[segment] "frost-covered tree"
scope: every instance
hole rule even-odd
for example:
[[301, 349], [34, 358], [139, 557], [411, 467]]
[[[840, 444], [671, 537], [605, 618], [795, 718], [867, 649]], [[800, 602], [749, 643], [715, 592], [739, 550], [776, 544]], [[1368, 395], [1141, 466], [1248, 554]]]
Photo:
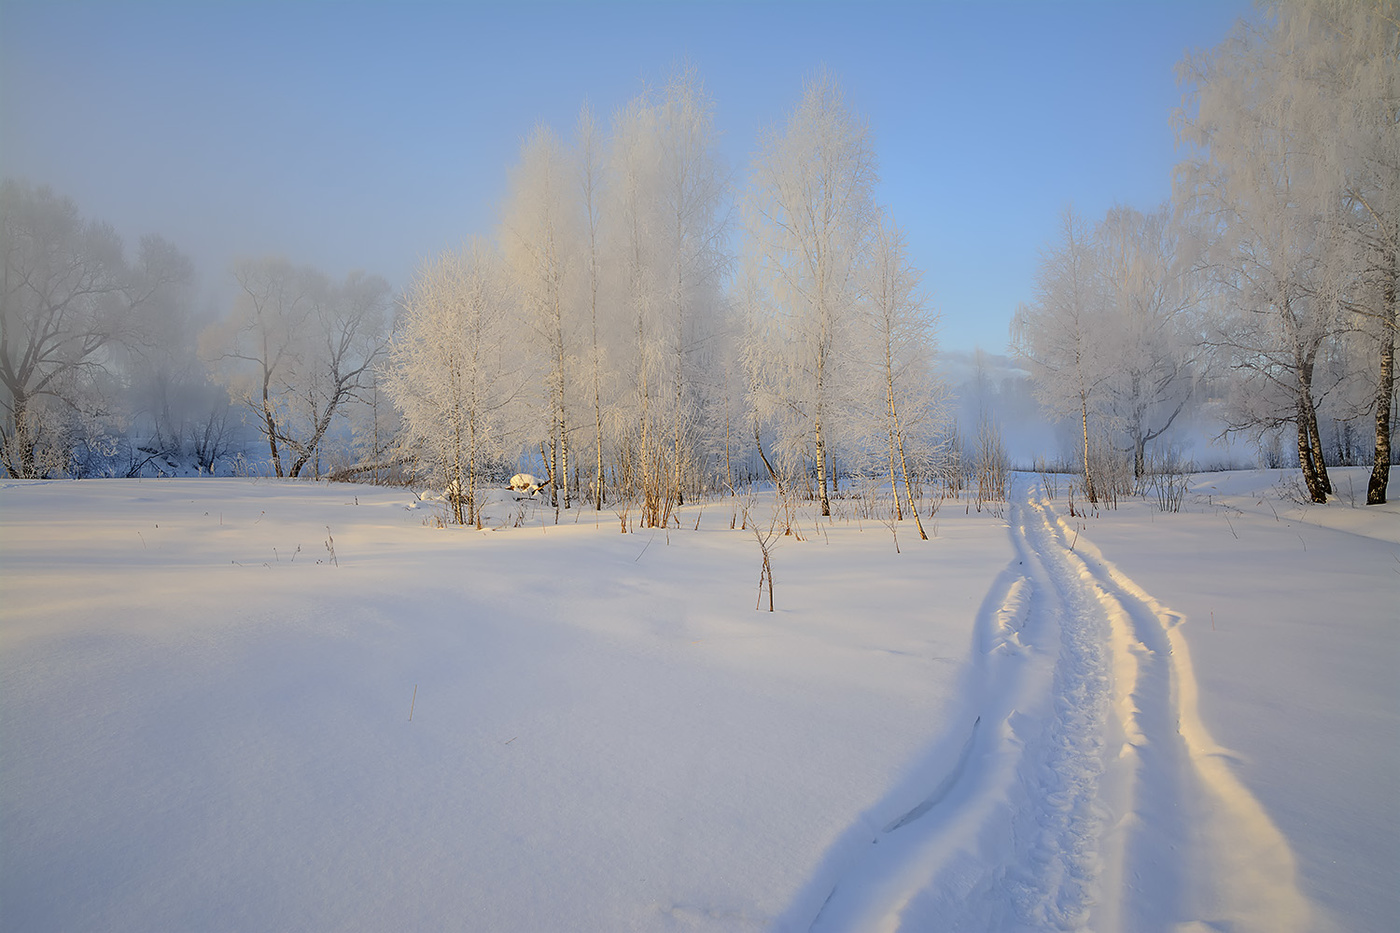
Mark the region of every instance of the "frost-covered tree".
[[46, 188], [37, 189], [8, 179], [0, 184], [0, 256], [4, 256], [0, 282], [0, 387], [5, 419], [0, 428], [0, 462], [11, 477], [31, 477], [68, 473], [76, 446], [112, 408], [110, 383], [118, 348], [158, 342], [161, 325], [178, 309], [193, 272], [190, 263], [167, 242], [153, 235], [142, 239], [134, 263], [128, 263], [120, 236], [107, 224], [82, 220], [74, 203]]
[[1198, 275], [1179, 259], [1177, 231], [1166, 207], [1147, 215], [1128, 207], [1112, 208], [1094, 232], [1096, 274], [1101, 278], [1101, 294], [1107, 303], [1098, 338], [1104, 349], [1098, 358], [1110, 368], [1103, 394], [1109, 418], [1133, 454], [1135, 478], [1144, 476], [1147, 446], [1167, 432], [1191, 401], [1196, 372], [1197, 342], [1188, 320], [1201, 299]]
[[728, 194], [714, 130], [714, 106], [693, 69], [679, 69], [670, 80], [656, 109], [660, 164], [658, 192], [660, 199], [659, 255], [664, 264], [665, 312], [662, 318], [666, 346], [665, 359], [669, 384], [667, 414], [670, 424], [670, 497], [678, 504], [684, 503], [686, 469], [696, 458], [705, 397], [707, 363], [712, 360], [721, 303], [721, 278], [727, 262], [721, 245], [724, 234], [724, 204]]
[[[864, 285], [865, 299], [862, 303], [863, 341], [867, 378], [874, 377], [864, 390], [867, 401], [881, 400], [871, 407], [869, 423], [881, 425], [886, 455], [886, 471], [890, 482], [896, 520], [913, 517], [922, 539], [928, 540], [915, 504], [910, 461], [916, 459], [916, 468], [931, 462], [936, 434], [946, 417], [946, 390], [934, 379], [933, 364], [937, 349], [933, 319], [920, 292], [921, 273], [909, 263], [905, 233], [889, 219], [881, 216], [876, 221]], [[904, 505], [900, 500], [900, 478], [905, 492]]]
[[454, 523], [482, 525], [481, 500], [478, 491], [494, 463], [518, 451], [528, 435], [533, 414], [533, 388], [538, 376], [528, 344], [528, 328], [521, 327], [511, 278], [496, 253], [479, 241], [460, 252], [447, 254], [422, 266], [402, 301], [402, 312], [383, 372], [383, 387], [403, 413], [405, 443], [417, 447], [431, 472], [445, 490]]
[[210, 327], [201, 337], [201, 355], [210, 362], [232, 398], [251, 412], [268, 448], [275, 475], [296, 478], [309, 464], [318, 467], [321, 446], [338, 414], [370, 384], [371, 369], [385, 349], [389, 286], [380, 277], [354, 272], [338, 286], [316, 269], [294, 266], [284, 259], [273, 257], [238, 262], [232, 270], [241, 290], [230, 316]]
[[1060, 241], [1043, 251], [1035, 282], [1035, 301], [1019, 307], [1012, 320], [1012, 347], [1030, 371], [1038, 400], [1056, 417], [1075, 417], [1080, 427], [1085, 493], [1091, 503], [1099, 501], [1092, 459], [1093, 442], [1104, 427], [1098, 420], [1104, 413], [1108, 383], [1113, 372], [1105, 331], [1105, 303], [1092, 235], [1078, 216], [1068, 209], [1062, 214]]
[[1239, 374], [1231, 428], [1259, 432], [1287, 423], [1296, 429], [1298, 457], [1311, 498], [1322, 503], [1331, 491], [1317, 415], [1318, 402], [1339, 376], [1327, 370], [1350, 314], [1373, 331], [1376, 356], [1377, 463], [1368, 502], [1383, 498], [1392, 404], [1397, 250], [1397, 178], [1400, 174], [1400, 131], [1394, 115], [1397, 90], [1397, 5], [1391, 0], [1353, 3], [1330, 0], [1299, 0], [1272, 5], [1261, 25], [1241, 24], [1224, 45], [1186, 61], [1181, 70], [1192, 91], [1178, 122], [1182, 138], [1197, 149], [1179, 173], [1181, 201], [1197, 218], [1208, 239], [1206, 262], [1221, 290], [1223, 310], [1210, 340], [1228, 367]]
[[661, 372], [665, 356], [664, 322], [666, 277], [658, 239], [663, 226], [660, 195], [662, 157], [655, 108], [640, 95], [614, 115], [610, 161], [610, 184], [604, 221], [618, 309], [618, 363], [631, 377], [631, 390], [616, 406], [618, 459], [624, 498], [641, 497], [644, 527], [659, 524], [664, 512], [664, 486], [666, 475], [657, 413], [663, 396]]
[[505, 259], [514, 277], [521, 301], [521, 310], [549, 361], [544, 371], [548, 392], [547, 425], [547, 469], [551, 478], [551, 499], [569, 509], [569, 442], [572, 423], [569, 405], [575, 394], [571, 377], [576, 369], [579, 317], [570, 299], [569, 283], [576, 247], [573, 172], [566, 146], [550, 128], [537, 126], [523, 146], [519, 163], [511, 175], [511, 189], [504, 208], [501, 239]]
[[587, 307], [588, 353], [586, 377], [591, 394], [594, 434], [594, 475], [592, 493], [595, 509], [602, 510], [605, 496], [604, 372], [608, 364], [606, 325], [600, 333], [600, 299], [603, 295], [604, 255], [600, 235], [607, 183], [606, 168], [606, 142], [590, 107], [585, 105], [580, 112], [575, 139], [575, 156], [577, 201], [580, 218], [581, 241], [580, 245], [582, 301]]
[[860, 276], [867, 260], [875, 217], [872, 190], [877, 180], [877, 164], [866, 123], [849, 108], [836, 81], [824, 71], [806, 84], [802, 100], [786, 125], [765, 135], [753, 167], [743, 214], [758, 281], [750, 293], [760, 297], [746, 350], [753, 402], [759, 418], [775, 427], [782, 451], [790, 458], [814, 461], [822, 516], [830, 515], [828, 463], [833, 430], [852, 410], [845, 392], [852, 383], [848, 369], [860, 294]]
[[1297, 119], [1304, 124], [1315, 152], [1320, 185], [1333, 210], [1339, 258], [1330, 271], [1362, 344], [1369, 344], [1370, 365], [1355, 368], [1371, 378], [1370, 405], [1374, 419], [1374, 463], [1367, 494], [1368, 504], [1384, 504], [1391, 457], [1392, 411], [1395, 401], [1395, 353], [1397, 322], [1397, 291], [1400, 287], [1400, 123], [1397, 119], [1397, 103], [1400, 99], [1400, 4], [1392, 0], [1299, 0], [1277, 5], [1275, 28], [1268, 41], [1284, 49], [1284, 62], [1295, 69], [1292, 93], [1298, 98]]

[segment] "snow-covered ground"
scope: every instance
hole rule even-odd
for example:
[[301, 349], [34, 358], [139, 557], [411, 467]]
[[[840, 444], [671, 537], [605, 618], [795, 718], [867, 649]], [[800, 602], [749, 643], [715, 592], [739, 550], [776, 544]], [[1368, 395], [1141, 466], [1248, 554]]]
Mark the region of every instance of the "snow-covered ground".
[[8, 483], [0, 491], [0, 923], [14, 930], [1042, 930], [1389, 930], [1400, 913], [1400, 685], [1400, 509], [1351, 507], [1344, 491], [1365, 476], [1334, 470], [1342, 500], [1309, 508], [1290, 501], [1276, 472], [1197, 476], [1181, 515], [1138, 501], [1082, 519], [1024, 475], [996, 513], [944, 502], [929, 543], [901, 525], [898, 554], [888, 528], [843, 501], [830, 524], [804, 517], [773, 554], [777, 612], [754, 611], [761, 556], [753, 535], [730, 526], [739, 506], [727, 500], [686, 507], [671, 531], [621, 534], [614, 513], [554, 512], [502, 499], [488, 531], [435, 527], [436, 508], [399, 489], [222, 479]]

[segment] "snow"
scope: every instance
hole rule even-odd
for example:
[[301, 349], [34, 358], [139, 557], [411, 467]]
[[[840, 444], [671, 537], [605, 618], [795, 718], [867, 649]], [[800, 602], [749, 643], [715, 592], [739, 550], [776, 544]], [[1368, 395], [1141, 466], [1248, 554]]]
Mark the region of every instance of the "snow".
[[776, 612], [754, 611], [761, 556], [752, 534], [729, 526], [739, 507], [729, 499], [685, 507], [670, 531], [621, 533], [613, 512], [554, 511], [500, 490], [486, 531], [437, 526], [438, 508], [407, 490], [243, 479], [7, 483], [0, 491], [0, 913], [5, 929], [984, 930], [1388, 929], [1400, 909], [1391, 881], [1400, 876], [1400, 689], [1397, 684], [1400, 510], [1348, 505], [1348, 471], [1333, 471], [1339, 501], [1311, 508], [1288, 500], [1276, 471], [1196, 476], [1181, 515], [1135, 500], [1086, 520], [1039, 496], [1032, 476], [1018, 476], [1010, 504], [988, 512], [945, 501], [931, 542], [901, 528], [897, 555], [888, 528], [841, 499], [829, 524], [805, 515], [773, 554]]

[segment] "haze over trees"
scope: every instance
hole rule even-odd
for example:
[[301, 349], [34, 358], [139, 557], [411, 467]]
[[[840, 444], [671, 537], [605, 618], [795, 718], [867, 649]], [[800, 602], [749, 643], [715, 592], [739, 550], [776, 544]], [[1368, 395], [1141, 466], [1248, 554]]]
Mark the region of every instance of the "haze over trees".
[[135, 353], [160, 342], [160, 332], [172, 319], [190, 277], [190, 262], [165, 240], [152, 235], [141, 240], [133, 263], [128, 261], [121, 238], [108, 224], [82, 219], [75, 204], [49, 190], [9, 180], [0, 185], [0, 252], [4, 262], [0, 301], [0, 379], [3, 383], [5, 422], [0, 428], [0, 458], [9, 476], [26, 478], [82, 473], [82, 464], [75, 459], [83, 448], [115, 444], [106, 420], [121, 383], [121, 351]]
[[[169, 243], [149, 237], [129, 262], [115, 233], [55, 193], [4, 183], [3, 465], [10, 476], [124, 475], [183, 458], [210, 472], [235, 468], [289, 477], [420, 478], [446, 489], [454, 522], [480, 522], [478, 489], [520, 470], [537, 473], [557, 509], [610, 507], [650, 528], [669, 525], [677, 505], [762, 475], [829, 512], [843, 482], [878, 480], [897, 519], [916, 518], [920, 483], [967, 470], [976, 457], [949, 417], [948, 391], [936, 373], [936, 324], [896, 216], [916, 206], [878, 204], [879, 161], [868, 123], [825, 70], [805, 82], [795, 108], [760, 137], [750, 164], [733, 169], [720, 157], [713, 100], [694, 68], [684, 67], [601, 118], [585, 103], [570, 135], [540, 125], [523, 141], [492, 237], [426, 262], [398, 300], [380, 277], [356, 271], [340, 281], [289, 258], [238, 259], [229, 270], [238, 295], [208, 321], [191, 313], [190, 266]], [[1183, 424], [1249, 439], [1271, 466], [1292, 461], [1277, 448], [1286, 430], [1311, 500], [1331, 494], [1327, 464], [1365, 459], [1374, 465], [1367, 501], [1384, 502], [1395, 424], [1394, 366], [1400, 153], [1395, 107], [1399, 50], [1394, 2], [1295, 1], [1268, 6], [1260, 25], [1241, 24], [1226, 44], [1181, 64], [1187, 95], [1176, 125], [1187, 150], [1172, 203], [1147, 210], [1120, 204], [1096, 219], [1065, 212], [1059, 237], [1044, 250], [1033, 299], [1016, 311], [1011, 342], [1045, 413], [1069, 427], [1063, 454], [1076, 465], [1089, 501], [1142, 486], [1179, 459]], [[980, 402], [976, 446], [1004, 452], [991, 409]]]
[[241, 291], [229, 316], [201, 335], [201, 353], [212, 366], [215, 377], [251, 416], [269, 449], [268, 461], [278, 477], [296, 478], [312, 462], [319, 476], [321, 445], [337, 415], [371, 387], [373, 368], [385, 348], [389, 286], [383, 279], [356, 272], [337, 285], [316, 269], [295, 266], [280, 257], [238, 262], [232, 270]]

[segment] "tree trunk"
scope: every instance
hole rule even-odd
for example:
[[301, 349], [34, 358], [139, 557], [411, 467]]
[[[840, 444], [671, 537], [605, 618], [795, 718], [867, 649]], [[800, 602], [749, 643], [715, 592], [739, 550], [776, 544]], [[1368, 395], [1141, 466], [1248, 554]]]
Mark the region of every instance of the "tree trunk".
[[912, 487], [905, 451], [902, 433], [894, 407], [891, 394], [891, 410], [894, 417], [895, 429], [894, 433], [897, 440], [900, 466], [904, 477], [906, 492], [908, 496], [908, 509], [914, 519], [922, 540], [929, 540], [913, 500]]
[[14, 430], [11, 440], [14, 453], [11, 453], [9, 466], [15, 478], [35, 478], [34, 447], [35, 440], [29, 407], [29, 397], [21, 392], [15, 392], [13, 396]]
[[1319, 484], [1324, 494], [1331, 495], [1333, 490], [1325, 463], [1324, 452], [1320, 436], [1315, 407], [1312, 403], [1311, 396], [1309, 391], [1306, 408], [1308, 423], [1308, 436], [1312, 451], [1312, 459], [1318, 475]]
[[[465, 525], [463, 510], [461, 476], [462, 478], [462, 413], [459, 403], [454, 403], [453, 418], [453, 456], [452, 475], [446, 491], [451, 505], [454, 524]], [[460, 397], [459, 390], [454, 388], [454, 395]], [[454, 376], [459, 378], [459, 374], [454, 371]]]
[[265, 430], [270, 450], [270, 455], [276, 474], [280, 478], [284, 477], [284, 473], [277, 442], [277, 427], [270, 395], [270, 384], [271, 372], [265, 369], [262, 388], [262, 411]]
[[1315, 409], [1311, 396], [1312, 366], [1309, 361], [1298, 364], [1298, 380], [1295, 418], [1297, 422], [1299, 462], [1311, 500], [1316, 503], [1325, 503], [1327, 496], [1331, 491], [1325, 468], [1318, 431]]
[[1310, 431], [1305, 395], [1300, 391], [1297, 407], [1297, 444], [1300, 466], [1311, 500], [1316, 503], [1325, 503], [1327, 495], [1318, 478], [1318, 466], [1314, 459], [1313, 446], [1311, 442]]
[[888, 438], [889, 449], [888, 454], [888, 470], [894, 504], [896, 521], [903, 521], [902, 507], [899, 495], [896, 473], [896, 461], [895, 438], [893, 430], [890, 430]]
[[1087, 397], [1081, 393], [1081, 412], [1083, 451], [1083, 465], [1085, 481], [1085, 494], [1091, 504], [1097, 504], [1097, 495], [1092, 474], [1087, 408]]
[[820, 500], [820, 513], [822, 517], [830, 517], [825, 457], [826, 452], [822, 420], [822, 406], [824, 387], [824, 349], [818, 349], [816, 372], [816, 403], [815, 434], [818, 480]]
[[1391, 409], [1394, 396], [1394, 375], [1396, 322], [1396, 271], [1393, 266], [1384, 290], [1382, 320], [1382, 333], [1379, 358], [1380, 365], [1375, 400], [1375, 446], [1373, 468], [1368, 485], [1367, 505], [1386, 504], [1391, 454]]
[[784, 493], [782, 483], [778, 475], [768, 459], [762, 447], [757, 421], [755, 422], [754, 429], [755, 442], [761, 459], [775, 485], [775, 487], [780, 496]]

